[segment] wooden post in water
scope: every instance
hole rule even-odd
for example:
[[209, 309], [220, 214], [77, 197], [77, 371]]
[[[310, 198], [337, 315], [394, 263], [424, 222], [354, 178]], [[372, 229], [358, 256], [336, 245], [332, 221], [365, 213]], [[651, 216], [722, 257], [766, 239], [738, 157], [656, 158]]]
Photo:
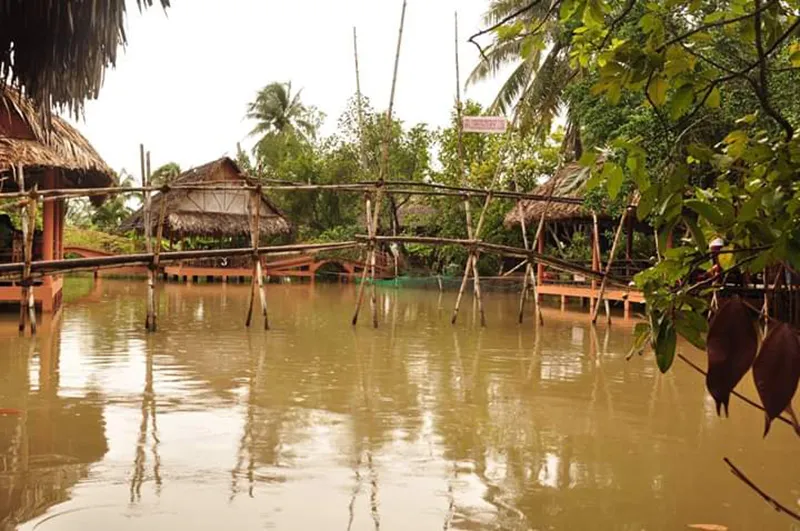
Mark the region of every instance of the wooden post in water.
[[[407, 0], [403, 0], [394, 65], [389, 105], [386, 115], [387, 120], [384, 137], [382, 143], [382, 156], [374, 206], [371, 216], [371, 230], [368, 232], [371, 239], [377, 234], [377, 226], [380, 213], [382, 196], [384, 191], [384, 183], [389, 172], [389, 143], [391, 135], [394, 103], [398, 70], [407, 5]], [[365, 265], [370, 267], [372, 318], [374, 327], [378, 328], [378, 322], [375, 277], [375, 267], [376, 263], [375, 250], [376, 243], [372, 240]], [[356, 311], [351, 322], [356, 325], [363, 291], [361, 290], [357, 302]], [[355, 49], [357, 85], [360, 103], [360, 83], [358, 77], [357, 44], [354, 40]], [[363, 112], [360, 104], [359, 113]]]
[[[150, 179], [150, 155], [149, 151], [145, 153], [144, 146], [140, 143], [140, 155], [142, 167], [142, 178], [144, 190], [143, 213], [145, 245], [147, 254], [152, 255], [153, 251], [152, 232], [151, 193], [149, 189]], [[147, 274], [147, 304], [145, 328], [149, 332], [155, 332], [155, 280], [154, 261], [152, 260], [148, 263]]]
[[[20, 305], [18, 329], [20, 334], [24, 334], [26, 326], [26, 321], [28, 314], [27, 309], [29, 301], [28, 295], [30, 275], [30, 261], [28, 258], [28, 246], [29, 218], [28, 211], [30, 207], [30, 199], [20, 203], [20, 214], [23, 242], [22, 240], [24, 266], [21, 280]], [[21, 163], [17, 167], [13, 168], [15, 171], [16, 181], [20, 192], [24, 192], [25, 188], [24, 181], [24, 170]]]
[[[30, 325], [31, 335], [35, 335], [37, 330], [35, 308], [35, 300], [33, 282], [31, 274], [31, 266], [34, 251], [33, 245], [36, 223], [37, 199], [37, 190], [35, 184], [27, 200], [22, 203], [21, 214], [21, 221], [23, 237], [23, 255], [24, 265], [22, 277], [22, 285], [20, 304], [19, 332], [24, 335], [26, 315]], [[24, 167], [19, 163], [16, 174], [17, 182], [20, 191], [24, 191]]]
[[160, 196], [159, 215], [156, 233], [156, 240], [153, 257], [152, 265], [153, 279], [153, 312], [151, 320], [151, 328], [153, 332], [157, 331], [157, 306], [155, 302], [155, 283], [160, 265], [160, 255], [162, 247], [163, 232], [166, 210], [166, 193], [167, 187], [165, 187]]
[[[370, 241], [368, 246], [358, 290], [356, 300], [356, 307], [351, 322], [354, 327], [357, 324], [360, 308], [363, 301], [364, 285], [365, 285], [368, 272], [372, 246], [374, 242]], [[372, 231], [371, 212], [371, 201], [368, 194], [365, 201], [366, 205], [366, 226], [369, 239], [373, 237]]]
[[[457, 140], [460, 182], [466, 186], [466, 175], [464, 163], [463, 136], [463, 111], [460, 86], [460, 68], [458, 34], [458, 13], [456, 12], [454, 18], [454, 28], [456, 83]], [[451, 319], [451, 324], [455, 324], [458, 314], [461, 302], [470, 274], [474, 276], [474, 292], [479, 304], [481, 319], [481, 325], [485, 327], [485, 319], [480, 288], [480, 282], [477, 269], [477, 255], [474, 249], [470, 250]], [[465, 221], [469, 241], [474, 239], [472, 224], [470, 198], [469, 194], [464, 194]]]
[[252, 320], [253, 309], [256, 293], [258, 289], [261, 306], [261, 312], [264, 319], [264, 329], [269, 330], [269, 328], [266, 293], [263, 281], [263, 273], [259, 254], [260, 226], [261, 187], [257, 186], [250, 194], [250, 210], [251, 214], [250, 221], [251, 245], [253, 249], [252, 254], [253, 267], [248, 309], [246, 321], [246, 326], [250, 327]]

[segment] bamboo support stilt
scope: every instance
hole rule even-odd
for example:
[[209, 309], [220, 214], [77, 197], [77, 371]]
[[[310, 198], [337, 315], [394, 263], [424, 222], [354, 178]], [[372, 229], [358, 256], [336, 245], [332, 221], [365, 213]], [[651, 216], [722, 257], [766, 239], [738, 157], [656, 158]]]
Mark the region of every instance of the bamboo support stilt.
[[[600, 303], [603, 299], [608, 277], [614, 260], [622, 231], [625, 225], [625, 222], [628, 215], [628, 209], [626, 208], [623, 212], [616, 232], [603, 278], [601, 282], [598, 298], [592, 313], [592, 324], [596, 324], [599, 311]], [[634, 203], [636, 203], [638, 199], [634, 198]], [[610, 320], [610, 313], [609, 315], [609, 322]]]
[[[30, 208], [31, 200], [27, 200], [20, 202], [20, 213], [23, 243], [23, 258], [22, 285], [20, 297], [20, 305], [18, 329], [20, 334], [24, 334], [28, 317], [29, 293], [31, 289], [30, 284], [31, 264], [30, 255], [28, 249], [28, 239], [30, 219], [28, 213]], [[17, 184], [21, 192], [25, 191], [24, 180], [24, 168], [20, 163], [15, 169], [16, 178]]]
[[[143, 208], [144, 226], [144, 232], [146, 248], [147, 253], [153, 255], [152, 231], [151, 192], [149, 188], [150, 175], [150, 155], [149, 151], [145, 154], [143, 145], [140, 145], [140, 155], [142, 159], [143, 173], [143, 185], [148, 188], [144, 193], [144, 204]], [[145, 328], [149, 332], [155, 332], [155, 274], [153, 260], [148, 264], [147, 273], [147, 304]]]
[[[357, 94], [359, 137], [362, 171], [368, 172], [366, 151], [364, 139], [364, 125], [363, 106], [360, 79], [360, 75], [357, 38], [357, 29], [353, 28], [354, 59]], [[351, 322], [354, 327], [357, 323], [363, 299], [366, 279], [368, 274], [371, 255], [372, 255], [372, 242], [367, 251], [360, 281], [357, 293], [355, 310]], [[366, 195], [366, 226], [368, 235], [372, 238], [373, 234], [371, 216], [372, 210], [370, 196]]]
[[[166, 211], [166, 198], [162, 196], [160, 203], [159, 216], [156, 234], [156, 242], [154, 250], [152, 268], [154, 277], [156, 279], [160, 265], [160, 255], [162, 247], [163, 229]], [[151, 323], [151, 328], [153, 332], [157, 331], [157, 306], [154, 301], [153, 308], [153, 313]], [[153, 298], [155, 302], [155, 296]]]
[[247, 316], [246, 321], [246, 327], [250, 327], [252, 320], [253, 308], [257, 291], [258, 289], [261, 306], [261, 312], [264, 319], [264, 329], [269, 330], [268, 322], [267, 303], [260, 257], [258, 252], [260, 236], [260, 215], [261, 193], [257, 186], [257, 190], [251, 193], [250, 209], [251, 213], [250, 225], [251, 241], [253, 257], [253, 269]]
[[[400, 57], [407, 5], [407, 0], [403, 0], [394, 65], [389, 106], [386, 115], [386, 128], [382, 144], [382, 157], [375, 201], [372, 217], [372, 237], [377, 236], [378, 222], [380, 216], [382, 197], [384, 190], [384, 183], [389, 174], [389, 145], [392, 129], [393, 112]], [[378, 328], [378, 320], [375, 279], [376, 245], [373, 241], [370, 257], [371, 266], [370, 270], [371, 286], [372, 318], [374, 328]]]
[[[354, 327], [357, 323], [361, 306], [363, 301], [364, 288], [367, 278], [372, 250], [372, 242], [370, 241], [368, 250], [365, 259], [363, 268], [356, 299], [356, 305], [353, 317], [352, 318], [351, 323]], [[366, 204], [366, 226], [370, 240], [373, 237], [372, 231], [371, 212], [371, 201], [368, 195], [365, 200]]]
[[[592, 212], [593, 222], [593, 251], [598, 271], [603, 271], [602, 257], [600, 245], [600, 238], [598, 218], [595, 211]], [[597, 297], [597, 301], [598, 305], [602, 299], [604, 303], [605, 313], [607, 321], [610, 325], [611, 321], [610, 305], [609, 302], [601, 297]], [[591, 286], [595, 287], [596, 283], [593, 281]]]
[[472, 264], [473, 259], [473, 255], [471, 252], [468, 256], [463, 275], [462, 280], [455, 304], [451, 319], [451, 325], [456, 323], [461, 301], [469, 278], [470, 273], [473, 271]]
[[[30, 198], [24, 212], [22, 217], [24, 245], [23, 250], [25, 263], [24, 280], [25, 288], [22, 293], [22, 297], [25, 298], [25, 307], [27, 311], [27, 316], [32, 336], [36, 334], [37, 328], [35, 308], [35, 301], [33, 284], [31, 274], [31, 266], [34, 251], [33, 244], [36, 222], [37, 203], [36, 194], [36, 185], [31, 192]], [[21, 164], [19, 170], [19, 175], [22, 175], [23, 170]], [[24, 334], [24, 321], [22, 324], [22, 331]]]
[[[535, 309], [537, 313], [539, 324], [543, 325], [544, 321], [538, 294], [538, 288], [536, 278], [533, 269], [533, 265], [530, 261], [526, 261], [525, 272], [523, 279], [523, 285], [520, 297], [518, 323], [522, 325], [524, 314], [524, 306], [529, 286], [533, 289]], [[522, 205], [519, 199], [517, 205], [518, 212], [520, 219], [520, 225], [523, 238], [524, 248], [530, 251], [530, 243], [527, 236], [527, 229]], [[540, 219], [540, 224], [537, 230], [537, 240], [539, 231], [543, 229], [543, 223]], [[516, 192], [518, 186], [515, 177], [514, 183]], [[544, 215], [550, 205], [546, 204]]]

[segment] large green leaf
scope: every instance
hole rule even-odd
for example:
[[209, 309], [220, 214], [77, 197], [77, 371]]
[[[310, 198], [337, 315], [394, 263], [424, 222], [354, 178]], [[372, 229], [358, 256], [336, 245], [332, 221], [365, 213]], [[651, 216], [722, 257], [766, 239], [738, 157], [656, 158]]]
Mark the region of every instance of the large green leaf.
[[712, 204], [702, 200], [696, 199], [691, 200], [685, 200], [684, 205], [692, 210], [715, 226], [720, 226], [724, 225], [724, 219], [723, 215], [719, 210], [719, 209]]
[[618, 164], [611, 162], [605, 162], [603, 169], [603, 177], [606, 181], [609, 197], [613, 200], [619, 195], [624, 179], [624, 174], [622, 169]]
[[650, 98], [656, 106], [661, 106], [665, 103], [668, 86], [668, 81], [664, 78], [659, 76], [652, 79], [648, 87], [648, 94]]
[[665, 318], [661, 320], [656, 341], [655, 350], [657, 365], [662, 373], [666, 373], [671, 367], [674, 361], [676, 351], [677, 339], [676, 331], [671, 321]]

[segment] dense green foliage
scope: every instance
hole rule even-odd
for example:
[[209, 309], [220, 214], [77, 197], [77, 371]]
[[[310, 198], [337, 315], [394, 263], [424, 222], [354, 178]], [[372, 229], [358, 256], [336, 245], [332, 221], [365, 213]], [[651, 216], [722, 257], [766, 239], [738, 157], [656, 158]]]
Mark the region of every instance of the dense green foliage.
[[[559, 65], [574, 78], [569, 85], [553, 84], [570, 118], [579, 125], [584, 147], [582, 162], [595, 167], [594, 194], [618, 201], [638, 200], [638, 218], [656, 227], [662, 252], [659, 263], [636, 278], [647, 297], [650, 326], [640, 328], [640, 346], [651, 340], [661, 369], [668, 370], [674, 358], [676, 334], [702, 347], [707, 329], [706, 320], [696, 317], [706, 309], [718, 275], [696, 284], [690, 281], [695, 271], [711, 269], [707, 242], [720, 236], [726, 243], [722, 277], [733, 271], [757, 275], [770, 265], [800, 270], [800, 142], [794, 132], [800, 122], [800, 99], [797, 88], [800, 77], [800, 3], [795, 0], [670, 0], [662, 3], [633, 0], [565, 0], [553, 2], [493, 1], [490, 20], [500, 23], [489, 32], [493, 40], [487, 51], [490, 60], [503, 54], [504, 60], [533, 65], [537, 54], [568, 51], [568, 62]], [[516, 91], [516, 104], [523, 121], [548, 123], [541, 117], [550, 108], [530, 92], [552, 73], [540, 65], [526, 75], [527, 90]], [[672, 238], [676, 246], [666, 251], [666, 241]]]

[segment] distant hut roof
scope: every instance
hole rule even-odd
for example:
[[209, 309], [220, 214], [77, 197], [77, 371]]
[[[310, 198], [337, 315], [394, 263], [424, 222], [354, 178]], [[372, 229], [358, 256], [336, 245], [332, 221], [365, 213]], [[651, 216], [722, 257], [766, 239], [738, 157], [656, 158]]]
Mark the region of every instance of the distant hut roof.
[[57, 116], [53, 116], [49, 130], [44, 129], [42, 118], [29, 99], [21, 95], [18, 91], [6, 87], [0, 90], [0, 190], [13, 191], [18, 188], [12, 173], [13, 169], [22, 164], [26, 178], [26, 183], [38, 183], [44, 174], [43, 170], [51, 168], [61, 170], [63, 181], [58, 185], [65, 188], [76, 187], [83, 188], [106, 187], [115, 185], [115, 173], [101, 158], [87, 140], [73, 127]]
[[[246, 190], [192, 190], [172, 189], [164, 194], [158, 193], [152, 197], [151, 224], [155, 233], [162, 201], [166, 201], [164, 228], [174, 234], [190, 236], [229, 236], [246, 235], [250, 233], [250, 192]], [[179, 174], [170, 184], [177, 185], [212, 183], [218, 184], [223, 181], [242, 184], [254, 185], [258, 183], [244, 174], [233, 160], [227, 156]], [[290, 233], [291, 225], [278, 208], [262, 193], [262, 204], [259, 211], [261, 236], [267, 236]], [[121, 232], [135, 231], [142, 233], [144, 228], [143, 209], [140, 209], [123, 222], [120, 228]]]
[[[589, 177], [590, 169], [582, 166], [576, 162], [562, 165], [548, 181], [536, 187], [531, 193], [537, 195], [548, 196], [552, 193], [554, 197], [576, 198], [580, 199], [584, 198], [586, 183]], [[542, 215], [546, 211], [545, 219], [549, 221], [562, 221], [581, 220], [591, 217], [591, 212], [582, 205], [552, 202], [548, 204], [544, 201], [534, 201], [522, 200], [521, 205], [526, 224], [538, 222]], [[509, 227], [520, 224], [520, 213], [516, 204], [506, 215], [504, 222], [505, 226]]]
[[437, 209], [425, 203], [418, 199], [412, 199], [398, 208], [398, 217], [399, 221], [402, 226], [426, 226], [437, 214]]

